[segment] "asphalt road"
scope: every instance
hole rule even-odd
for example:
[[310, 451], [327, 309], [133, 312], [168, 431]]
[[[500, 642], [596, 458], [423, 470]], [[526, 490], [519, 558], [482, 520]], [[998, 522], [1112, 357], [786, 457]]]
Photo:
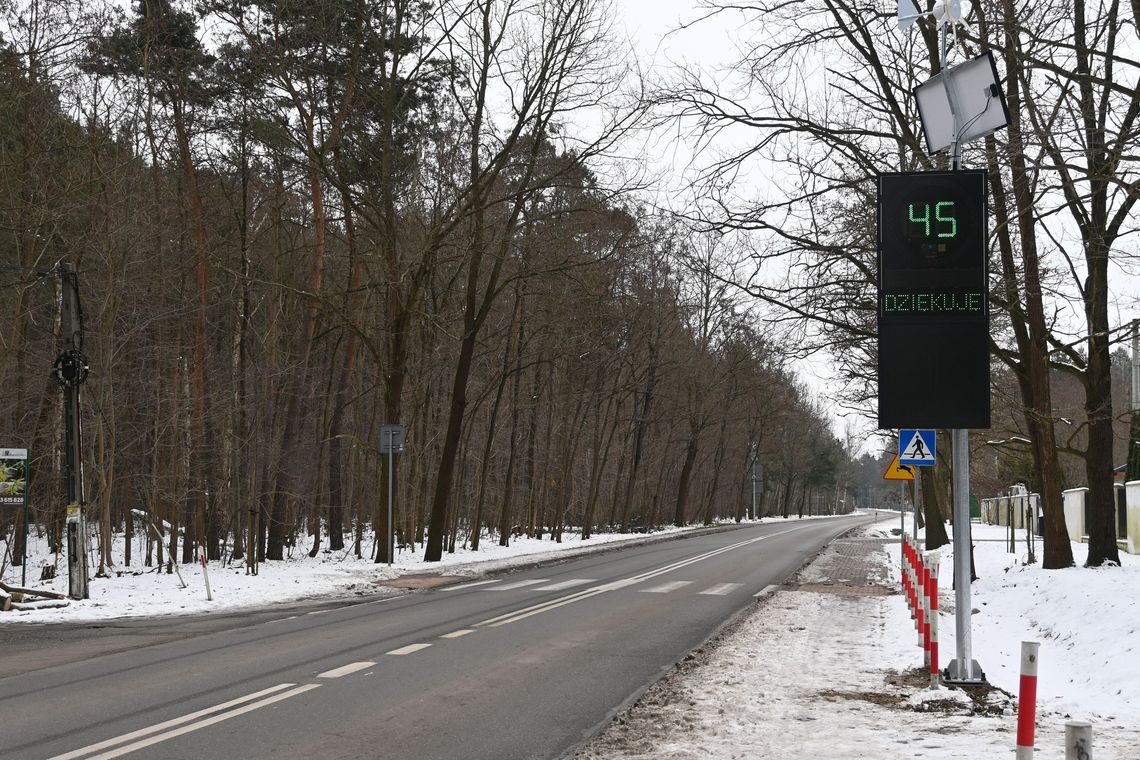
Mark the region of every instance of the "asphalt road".
[[504, 575], [352, 604], [276, 609], [212, 619], [132, 621], [94, 628], [23, 633], [25, 643], [0, 637], [0, 758], [71, 760], [126, 756], [168, 760], [226, 758], [416, 760], [558, 758], [595, 732], [621, 708], [774, 584], [779, 584], [835, 536], [872, 518], [833, 519], [743, 527], [600, 553]]

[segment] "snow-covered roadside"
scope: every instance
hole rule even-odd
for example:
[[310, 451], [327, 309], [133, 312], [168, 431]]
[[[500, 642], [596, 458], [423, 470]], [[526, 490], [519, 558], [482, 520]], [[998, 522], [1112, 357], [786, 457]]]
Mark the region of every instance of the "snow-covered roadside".
[[[494, 541], [483, 540], [477, 553], [463, 547], [443, 555], [441, 562], [423, 562], [423, 551], [399, 551], [392, 567], [353, 557], [351, 551], [322, 552], [312, 559], [299, 549], [284, 562], [261, 562], [257, 576], [247, 574], [243, 564], [208, 563], [208, 576], [214, 600], [208, 602], [202, 568], [199, 564], [178, 566], [187, 587], [183, 588], [178, 577], [140, 566], [146, 548], [136, 546], [133, 567], [116, 567], [105, 578], [91, 577], [89, 584], [89, 599], [72, 601], [65, 607], [0, 613], [0, 623], [78, 622], [140, 616], [201, 614], [269, 606], [304, 599], [324, 599], [369, 595], [383, 591], [384, 584], [408, 576], [436, 574], [471, 576], [602, 550], [615, 544], [665, 539], [706, 528], [695, 526], [683, 529], [665, 528], [650, 534], [597, 533], [584, 542], [579, 534], [565, 534], [562, 542], [513, 537], [510, 547], [501, 547]], [[66, 594], [68, 590], [67, 562], [48, 552], [45, 539], [30, 539], [27, 587]], [[8, 564], [0, 579], [13, 586], [21, 583], [21, 568]], [[38, 581], [42, 565], [57, 565], [57, 577], [48, 583]], [[112, 556], [124, 557], [120, 535]], [[783, 522], [782, 518], [766, 518], [754, 522]], [[97, 567], [93, 563], [89, 571], [94, 577]], [[0, 556], [4, 555], [4, 542], [0, 541]]]
[[[1123, 569], [1049, 571], [1018, 565], [1018, 555], [1005, 554], [1004, 529], [974, 525], [974, 539], [1000, 539], [976, 542], [975, 556], [981, 578], [974, 588], [973, 653], [998, 691], [975, 689], [974, 701], [957, 689], [928, 690], [928, 678], [917, 669], [923, 661], [902, 596], [844, 595], [803, 590], [778, 590], [751, 614], [648, 691], [640, 701], [577, 755], [582, 760], [799, 757], [810, 758], [934, 758], [951, 760], [1011, 756], [1016, 738], [1015, 700], [1021, 639], [1041, 640], [1037, 753], [1038, 760], [1063, 759], [1064, 721], [1070, 717], [1093, 721], [1096, 760], [1138, 760], [1140, 749], [1140, 660], [1131, 649], [1140, 623], [1138, 558], [1125, 557]], [[941, 593], [943, 660], [953, 657], [953, 593], [945, 583]], [[899, 557], [893, 551], [877, 551], [873, 557], [897, 580]], [[866, 536], [886, 536], [897, 523], [887, 521], [867, 530]], [[812, 574], [817, 562], [797, 579], [808, 584], [828, 580]], [[942, 560], [942, 578], [952, 577], [952, 561]], [[1085, 547], [1074, 545], [1074, 557], [1083, 558]]]
[[[1087, 555], [1087, 545], [1073, 543], [1073, 555], [1079, 566], [1062, 570], [1041, 570], [1041, 538], [1036, 543], [1037, 564], [1026, 565], [1025, 531], [1017, 531], [1017, 555], [1006, 552], [1007, 527], [972, 525], [977, 581], [972, 588], [972, 640], [974, 656], [991, 684], [1014, 694], [1018, 689], [1021, 641], [1041, 642], [1037, 700], [1044, 710], [1108, 725], [1116, 723], [1140, 730], [1140, 557], [1121, 552], [1121, 568], [1084, 568], [1079, 565]], [[955, 651], [953, 596], [949, 581], [953, 576], [953, 554], [947, 546], [942, 551], [940, 601], [946, 609], [940, 621], [943, 658], [952, 658]], [[898, 556], [892, 559], [892, 578], [898, 581]], [[1140, 760], [1140, 744], [1125, 758]]]

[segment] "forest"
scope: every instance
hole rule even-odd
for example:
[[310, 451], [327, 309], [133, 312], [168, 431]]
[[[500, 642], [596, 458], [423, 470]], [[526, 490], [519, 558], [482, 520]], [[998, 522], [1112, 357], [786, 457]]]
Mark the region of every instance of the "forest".
[[[7, 391], [0, 412], [4, 444], [30, 450], [29, 528], [58, 546], [64, 518], [63, 395], [51, 372], [62, 345], [60, 265], [77, 270], [83, 354], [90, 371], [80, 395], [85, 508], [98, 574], [124, 566], [224, 558], [255, 563], [332, 549], [387, 562], [387, 458], [380, 453], [380, 425], [404, 424], [407, 446], [394, 460], [395, 541], [437, 560], [443, 551], [526, 535], [561, 540], [563, 532], [634, 531], [769, 513], [829, 513], [845, 507], [848, 453], [760, 320], [705, 265], [719, 242], [641, 204], [638, 172], [615, 164], [615, 146], [644, 119], [645, 104], [627, 90], [626, 63], [610, 47], [599, 6], [589, 2], [474, 3], [436, 7], [420, 2], [241, 3], [215, 0], [192, 7], [147, 0], [124, 12], [79, 1], [9, 5], [0, 57], [0, 275], [8, 298], [0, 370]], [[23, 514], [0, 509], [0, 531], [11, 534], [9, 563], [20, 562]], [[149, 530], [145, 557], [131, 536]], [[589, 127], [569, 130], [581, 110]], [[753, 503], [753, 470], [764, 484]]]

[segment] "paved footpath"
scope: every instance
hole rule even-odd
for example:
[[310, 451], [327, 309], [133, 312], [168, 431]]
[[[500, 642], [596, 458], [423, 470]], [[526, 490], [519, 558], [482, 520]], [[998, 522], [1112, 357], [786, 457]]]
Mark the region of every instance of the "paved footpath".
[[853, 535], [840, 538], [785, 585], [785, 589], [792, 591], [810, 591], [845, 596], [886, 596], [898, 592], [897, 585], [892, 583], [882, 557], [887, 552], [899, 553], [900, 544], [899, 538], [884, 538], [875, 531], [875, 535]]
[[[725, 760], [784, 757], [889, 760], [896, 758], [936, 758], [943, 760], [1013, 757], [1016, 725], [1013, 696], [988, 686], [932, 689], [898, 583], [899, 541], [886, 521], [835, 541], [802, 570], [760, 601], [751, 613], [727, 628], [653, 687], [573, 756], [579, 760]], [[1062, 719], [1038, 726], [1037, 760], [1062, 760], [1064, 753]], [[1140, 733], [1128, 730], [1097, 750], [1097, 760], [1138, 760]], [[952, 617], [944, 615], [942, 625], [952, 625]]]

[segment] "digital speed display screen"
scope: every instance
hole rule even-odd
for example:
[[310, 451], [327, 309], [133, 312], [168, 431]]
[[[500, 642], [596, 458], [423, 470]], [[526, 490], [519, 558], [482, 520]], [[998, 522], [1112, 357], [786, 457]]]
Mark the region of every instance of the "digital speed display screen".
[[879, 175], [878, 220], [879, 280], [879, 426], [883, 428], [985, 428], [990, 426], [986, 174], [980, 171], [887, 173]]
[[979, 188], [984, 188], [984, 174], [978, 172], [928, 173], [883, 176], [883, 178], [905, 176], [913, 178], [903, 183], [886, 182], [881, 186], [880, 250], [887, 287], [914, 289], [920, 283], [930, 286], [938, 284], [923, 276], [935, 270], [973, 270], [984, 275], [985, 255], [984, 195], [980, 195]]
[[916, 314], [920, 315], [939, 314], [984, 314], [983, 294], [979, 291], [953, 291], [939, 290], [910, 293], [883, 293], [881, 306], [883, 314]]

